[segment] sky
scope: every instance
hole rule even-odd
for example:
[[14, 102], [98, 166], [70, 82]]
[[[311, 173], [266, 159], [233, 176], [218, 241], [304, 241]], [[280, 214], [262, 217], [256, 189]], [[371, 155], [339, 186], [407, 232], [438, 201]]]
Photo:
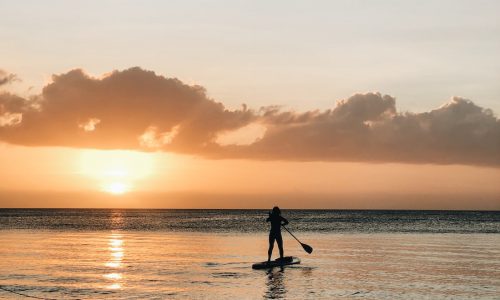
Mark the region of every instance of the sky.
[[294, 208], [441, 209], [500, 209], [500, 71], [500, 5], [498, 1], [348, 1], [0, 1], [0, 149], [0, 207], [17, 207], [262, 208], [276, 206]]

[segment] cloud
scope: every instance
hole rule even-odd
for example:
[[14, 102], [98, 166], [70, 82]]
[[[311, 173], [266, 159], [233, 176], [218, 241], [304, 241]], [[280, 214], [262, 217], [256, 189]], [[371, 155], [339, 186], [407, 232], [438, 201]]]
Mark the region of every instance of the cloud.
[[422, 113], [397, 113], [395, 105], [395, 98], [377, 93], [355, 94], [346, 100], [339, 101], [333, 109], [321, 112], [315, 111], [302, 113], [282, 112], [272, 109], [263, 114], [269, 125], [265, 135], [259, 140], [248, 147], [242, 148], [233, 147], [231, 152], [246, 157], [266, 159], [390, 162], [453, 164], [500, 165], [500, 123], [491, 110], [481, 108], [469, 100], [456, 97], [438, 109]]
[[7, 72], [1, 69], [0, 70], [0, 86], [10, 83], [13, 81], [14, 81], [18, 80], [17, 76], [14, 74], [7, 73]]
[[[203, 87], [186, 85], [177, 79], [164, 77], [137, 67], [121, 71], [116, 71], [101, 79], [90, 77], [81, 70], [73, 70], [61, 75], [54, 75], [51, 83], [44, 87], [42, 93], [30, 99], [25, 99], [6, 93], [0, 95], [0, 106], [3, 114], [10, 113], [22, 113], [22, 122], [16, 126], [0, 127], [0, 139], [9, 143], [36, 146], [61, 146], [109, 149], [134, 149], [151, 150], [148, 145], [155, 149], [161, 147], [165, 150], [192, 153], [202, 153], [216, 137], [218, 132], [237, 129], [250, 123], [255, 116], [253, 112], [244, 107], [240, 110], [228, 110], [220, 103], [208, 98]], [[173, 131], [177, 132], [168, 143], [151, 140], [157, 137], [162, 140]], [[141, 143], [141, 136], [150, 132], [154, 128], [155, 134], [149, 134], [149, 143]]]
[[265, 160], [394, 162], [485, 165], [500, 166], [500, 120], [488, 109], [481, 108], [469, 100], [456, 97], [437, 109], [421, 113], [397, 112], [395, 98], [377, 93], [357, 94], [338, 102], [331, 109], [301, 112], [287, 111], [271, 106], [255, 111], [244, 106], [240, 109], [230, 110], [207, 96], [205, 89], [199, 86], [186, 85], [179, 80], [158, 75], [138, 67], [120, 71], [115, 71], [103, 78], [92, 78], [79, 69], [53, 76], [53, 82], [45, 86], [41, 94], [27, 99], [8, 93], [0, 94], [0, 132], [0, 140], [8, 143], [36, 146], [59, 146], [110, 149], [133, 149], [145, 151], [158, 150], [193, 154], [214, 158], [240, 158]]

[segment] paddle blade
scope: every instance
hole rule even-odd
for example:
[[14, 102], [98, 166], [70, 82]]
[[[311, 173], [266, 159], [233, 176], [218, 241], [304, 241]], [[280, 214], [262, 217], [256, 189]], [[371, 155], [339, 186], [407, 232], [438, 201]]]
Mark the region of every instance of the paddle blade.
[[301, 243], [302, 246], [305, 251], [309, 254], [311, 254], [313, 252], [313, 248], [310, 246], [306, 244]]

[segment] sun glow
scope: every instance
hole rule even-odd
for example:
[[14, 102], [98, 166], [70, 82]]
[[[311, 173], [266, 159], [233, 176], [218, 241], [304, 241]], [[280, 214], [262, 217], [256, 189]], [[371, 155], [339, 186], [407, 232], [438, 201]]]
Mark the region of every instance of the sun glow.
[[112, 194], [117, 194], [115, 195], [123, 194], [129, 190], [130, 190], [131, 187], [130, 184], [128, 184], [121, 182], [111, 182], [113, 183], [105, 184], [103, 186], [103, 190], [104, 190]]
[[81, 173], [86, 176], [95, 180], [100, 189], [105, 192], [116, 195], [120, 195], [131, 191], [134, 187], [136, 182], [150, 175], [153, 169], [153, 158], [151, 154], [128, 151], [111, 151], [87, 150], [82, 154], [81, 161]]

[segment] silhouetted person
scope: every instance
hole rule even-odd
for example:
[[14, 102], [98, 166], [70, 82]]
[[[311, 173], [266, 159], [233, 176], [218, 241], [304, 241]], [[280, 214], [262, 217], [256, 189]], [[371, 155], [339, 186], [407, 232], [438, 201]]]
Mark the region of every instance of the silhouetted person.
[[269, 216], [265, 221], [271, 223], [271, 227], [269, 235], [268, 263], [270, 262], [274, 245], [274, 241], [276, 240], [279, 250], [281, 260], [284, 256], [283, 243], [281, 232], [281, 226], [290, 223], [286, 219], [282, 217], [279, 207], [275, 206], [272, 210], [272, 212], [269, 212]]

